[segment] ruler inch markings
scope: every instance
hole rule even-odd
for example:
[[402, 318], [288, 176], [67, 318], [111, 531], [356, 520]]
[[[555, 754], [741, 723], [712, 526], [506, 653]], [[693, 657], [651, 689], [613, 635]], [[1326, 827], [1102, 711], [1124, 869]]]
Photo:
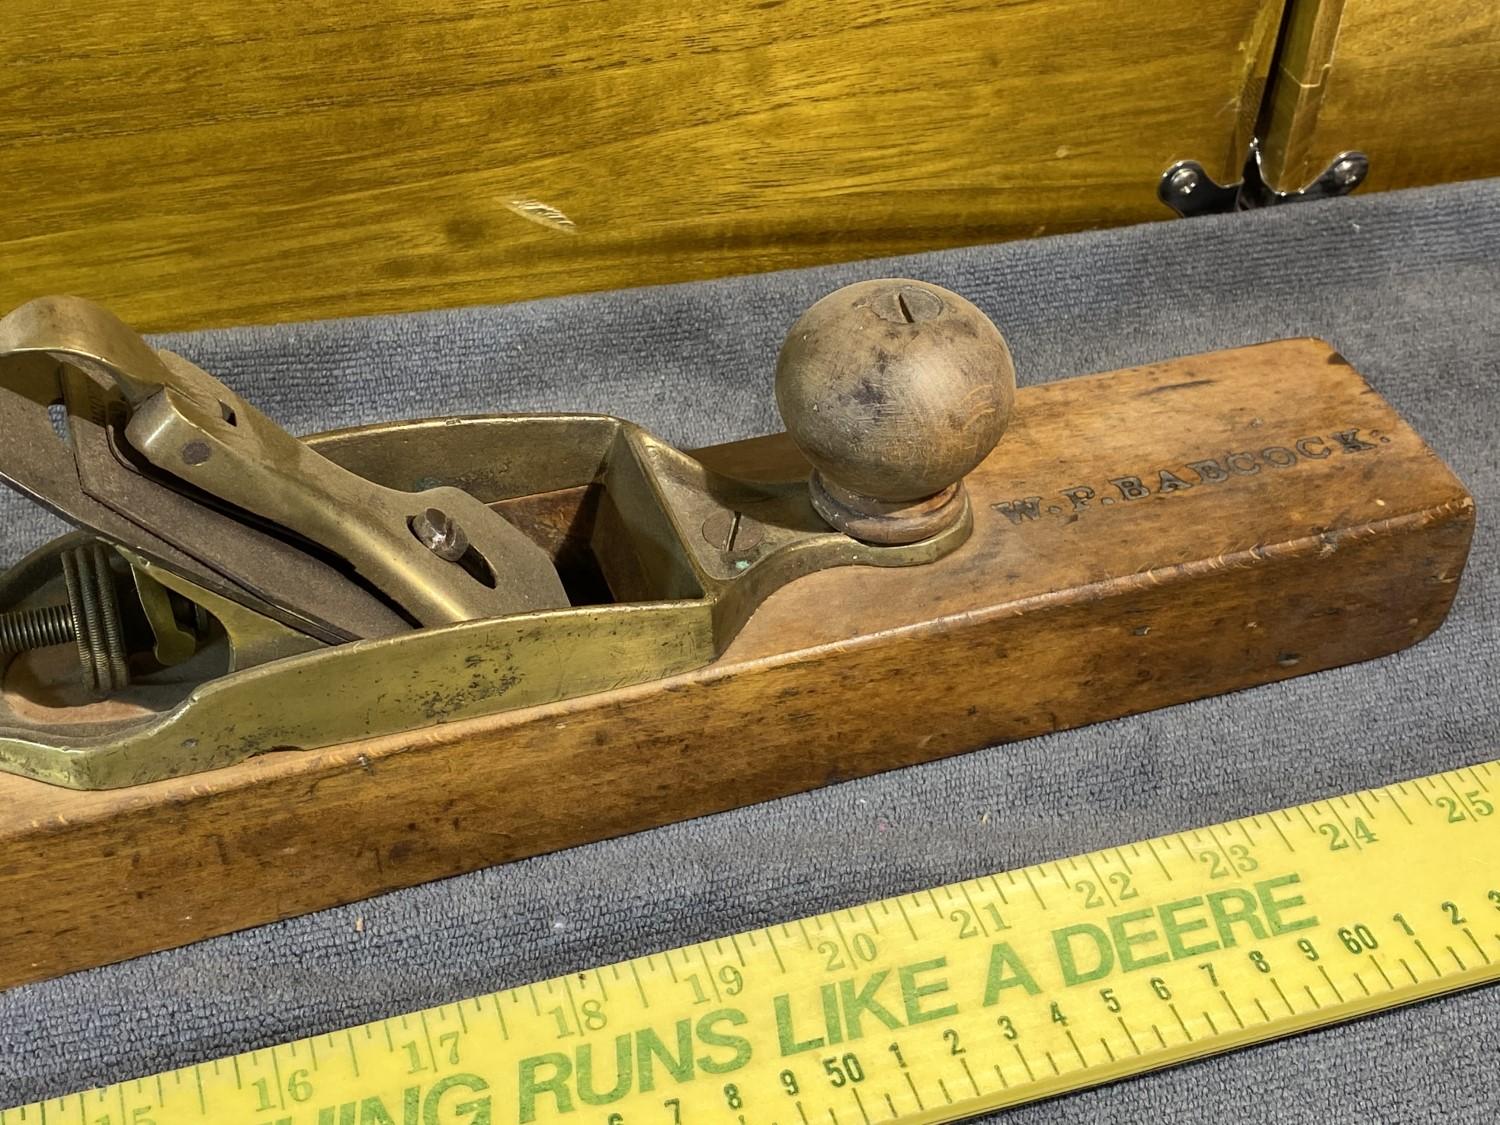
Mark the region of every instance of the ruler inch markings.
[[[0, 1123], [149, 1115], [155, 1125], [204, 1125], [229, 1119], [271, 1125], [426, 1117], [459, 1099], [490, 1098], [494, 1118], [538, 1125], [580, 1125], [580, 1098], [578, 1072], [626, 1076], [609, 1109], [627, 1121], [714, 1125], [922, 1125], [1001, 1109], [1500, 980], [1500, 935], [1475, 912], [1500, 902], [1500, 877], [1489, 864], [1453, 860], [1500, 854], [1500, 815], [1485, 814], [1497, 763], [1484, 764], [1177, 831], [736, 932], [516, 986], [493, 993], [104, 1087], [78, 1095], [3, 1111]], [[1352, 948], [1360, 919], [1374, 924], [1395, 914], [1420, 920], [1403, 935], [1377, 927], [1379, 950]], [[662, 1120], [663, 1075], [670, 1070], [673, 1113]], [[1435, 811], [1415, 819], [1402, 805], [1416, 797]], [[467, 1019], [466, 1003], [492, 1008], [495, 1019]], [[618, 1042], [638, 1060], [633, 1068], [614, 1065]], [[655, 1087], [639, 1090], [639, 1074], [655, 1064]], [[954, 927], [948, 916], [961, 905], [973, 923]], [[708, 974], [708, 988], [689, 995], [696, 972]], [[1355, 836], [1356, 815], [1378, 831]], [[1331, 849], [1328, 831], [1354, 845]]]
[[1096, 882], [1105, 895], [1110, 907], [1118, 907], [1118, 902], [1113, 893], [1109, 888], [1107, 882], [1099, 872], [1092, 853], [1085, 857], [1087, 865]]
[[1352, 831], [1341, 813], [1332, 801], [1329, 801], [1329, 809], [1340, 829], [1345, 833], [1345, 837], [1354, 845], [1354, 851], [1363, 851], [1365, 846], [1360, 840], [1357, 834]]
[[896, 898], [895, 902], [911, 936], [914, 941], [920, 940], [918, 935], [904, 904], [900, 898]]
[[1031, 876], [1030, 869], [1023, 869], [1022, 873], [1026, 882], [1032, 891], [1042, 909], [1046, 911], [1048, 908], [1047, 904], [1037, 888]]
[[1440, 776], [1443, 783], [1452, 795], [1458, 806], [1465, 813], [1464, 820], [1475, 824], [1479, 819], [1477, 812], [1473, 809], [1471, 801], [1460, 793], [1457, 787], [1453, 785], [1451, 776], [1445, 773]]
[[768, 944], [772, 951], [776, 961], [779, 971], [784, 975], [787, 970], [781, 953], [775, 942], [774, 931], [768, 928], [764, 933], [768, 940]]
[[1148, 850], [1165, 877], [1170, 883], [1174, 878], [1172, 874], [1157, 852], [1152, 841], [1147, 839], [1146, 843]]
[[[848, 959], [849, 964], [853, 965], [858, 963], [853, 947], [845, 934], [836, 914], [828, 915], [833, 924], [835, 931]], [[932, 904], [937, 908], [935, 897]]]
[[967, 884], [960, 884], [960, 891], [969, 909], [970, 913], [979, 929], [981, 936], [989, 937], [989, 930], [971, 896]]

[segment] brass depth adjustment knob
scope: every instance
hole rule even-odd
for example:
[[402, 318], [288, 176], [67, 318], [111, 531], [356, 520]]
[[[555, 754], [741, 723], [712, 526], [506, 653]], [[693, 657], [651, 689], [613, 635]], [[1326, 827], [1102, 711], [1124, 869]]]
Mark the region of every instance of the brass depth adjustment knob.
[[968, 504], [961, 481], [997, 444], [1009, 421], [1015, 393], [1015, 368], [1002, 334], [977, 306], [945, 288], [912, 279], [882, 279], [851, 284], [817, 301], [793, 325], [779, 354], [775, 384], [778, 407], [789, 435], [814, 467], [809, 484], [814, 507], [829, 524], [854, 538], [883, 546], [910, 543], [936, 535], [962, 518]]

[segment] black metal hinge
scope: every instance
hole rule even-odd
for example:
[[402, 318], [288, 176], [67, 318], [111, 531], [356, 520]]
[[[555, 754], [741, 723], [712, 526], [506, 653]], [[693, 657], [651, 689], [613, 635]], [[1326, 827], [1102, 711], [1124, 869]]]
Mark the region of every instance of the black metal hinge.
[[1321, 175], [1303, 189], [1293, 192], [1278, 192], [1267, 185], [1262, 174], [1259, 140], [1252, 140], [1241, 182], [1228, 185], [1217, 184], [1196, 160], [1181, 160], [1171, 165], [1163, 175], [1158, 186], [1158, 195], [1162, 202], [1181, 216], [1222, 213], [1346, 195], [1357, 188], [1368, 175], [1369, 157], [1359, 150], [1348, 150], [1337, 155]]

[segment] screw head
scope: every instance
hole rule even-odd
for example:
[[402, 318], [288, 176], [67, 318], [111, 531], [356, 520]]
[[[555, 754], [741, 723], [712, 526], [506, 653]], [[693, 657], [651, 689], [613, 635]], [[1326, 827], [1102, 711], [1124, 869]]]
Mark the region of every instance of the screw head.
[[458, 562], [469, 550], [469, 542], [461, 527], [442, 509], [430, 508], [411, 519], [409, 527], [416, 539], [434, 554], [445, 561]]
[[208, 444], [202, 441], [195, 440], [185, 444], [180, 451], [182, 461], [189, 466], [198, 466], [203, 464], [211, 458], [211, 450]]
[[727, 511], [715, 512], [707, 518], [702, 526], [702, 533], [706, 542], [716, 550], [729, 554], [748, 552], [761, 543], [764, 533], [762, 527], [753, 521], [745, 518], [742, 513]]
[[1331, 170], [1331, 176], [1334, 182], [1341, 187], [1348, 188], [1355, 186], [1363, 177], [1363, 170], [1359, 161], [1349, 157], [1344, 157], [1335, 162]]
[[1174, 192], [1184, 196], [1189, 195], [1201, 185], [1201, 175], [1196, 169], [1184, 166], [1173, 172], [1170, 178], [1170, 185]]
[[931, 320], [941, 315], [945, 309], [944, 300], [928, 288], [909, 284], [892, 287], [872, 298], [869, 307], [881, 319], [898, 324], [916, 324]]

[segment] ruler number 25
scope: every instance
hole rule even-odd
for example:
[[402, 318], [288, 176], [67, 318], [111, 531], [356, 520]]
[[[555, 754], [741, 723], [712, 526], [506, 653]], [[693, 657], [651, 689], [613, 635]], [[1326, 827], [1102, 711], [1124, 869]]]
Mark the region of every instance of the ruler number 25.
[[1447, 823], [1458, 823], [1492, 815], [1495, 810], [1495, 806], [1481, 795], [1481, 791], [1476, 789], [1464, 794], [1462, 798], [1445, 796], [1436, 797], [1433, 803], [1444, 812]]

